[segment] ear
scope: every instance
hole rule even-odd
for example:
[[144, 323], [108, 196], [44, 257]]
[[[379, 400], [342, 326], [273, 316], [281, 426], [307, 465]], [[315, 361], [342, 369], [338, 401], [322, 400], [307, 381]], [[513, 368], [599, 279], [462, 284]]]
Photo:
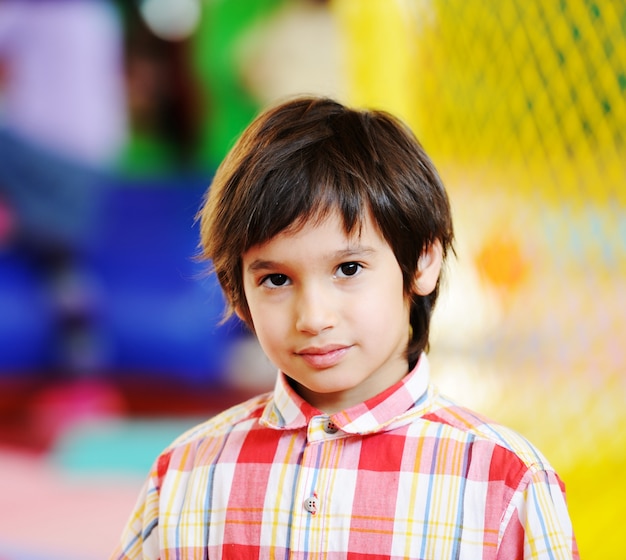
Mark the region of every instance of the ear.
[[433, 292], [437, 284], [442, 266], [443, 256], [442, 246], [438, 239], [424, 250], [418, 261], [418, 266], [413, 283], [413, 290], [416, 295], [425, 296]]
[[254, 326], [251, 318], [246, 314], [245, 310], [242, 310], [241, 306], [235, 306], [233, 309], [234, 314], [241, 320], [244, 325], [246, 325], [249, 330], [253, 333], [255, 332]]
[[246, 315], [242, 310], [240, 306], [239, 305], [234, 307], [233, 308], [234, 313], [242, 322], [247, 324], [247, 320]]

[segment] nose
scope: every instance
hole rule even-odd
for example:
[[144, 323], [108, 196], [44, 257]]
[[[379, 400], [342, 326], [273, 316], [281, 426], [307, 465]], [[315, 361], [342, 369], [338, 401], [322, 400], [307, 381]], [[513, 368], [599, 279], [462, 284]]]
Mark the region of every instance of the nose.
[[314, 285], [301, 288], [298, 293], [297, 297], [295, 326], [298, 331], [316, 335], [327, 329], [332, 328], [335, 324], [337, 315], [336, 304], [332, 295], [328, 290], [319, 285]]

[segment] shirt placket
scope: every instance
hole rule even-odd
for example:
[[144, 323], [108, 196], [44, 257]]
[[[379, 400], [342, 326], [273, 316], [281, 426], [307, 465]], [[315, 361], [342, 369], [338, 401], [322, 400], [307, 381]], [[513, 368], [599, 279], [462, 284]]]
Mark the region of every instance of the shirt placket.
[[307, 427], [307, 442], [304, 449], [301, 466], [295, 488], [294, 507], [291, 531], [291, 558], [311, 558], [321, 553], [326, 549], [328, 538], [328, 510], [332, 492], [331, 482], [328, 476], [329, 471], [328, 464], [336, 444], [336, 440], [340, 435], [336, 426], [327, 416], [315, 416], [310, 421]]

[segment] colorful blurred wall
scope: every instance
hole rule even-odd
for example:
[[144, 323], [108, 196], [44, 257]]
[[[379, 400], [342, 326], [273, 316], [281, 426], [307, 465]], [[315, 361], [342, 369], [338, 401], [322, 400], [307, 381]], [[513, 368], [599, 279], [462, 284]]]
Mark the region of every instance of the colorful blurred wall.
[[[456, 255], [448, 263], [442, 296], [434, 317], [431, 357], [434, 381], [448, 395], [520, 431], [544, 451], [564, 480], [583, 559], [623, 559], [619, 512], [626, 497], [626, 94], [626, 0], [111, 0], [123, 22], [129, 141], [103, 187], [104, 203], [98, 205], [98, 233], [91, 265], [103, 291], [98, 326], [106, 328], [111, 340], [101, 372], [127, 400], [104, 403], [114, 415], [85, 421], [84, 409], [58, 438], [34, 439], [73, 410], [53, 391], [50, 401], [39, 398], [38, 383], [55, 385], [44, 358], [54, 345], [54, 313], [49, 300], [39, 307], [40, 280], [15, 261], [1, 231], [12, 228], [11, 207], [0, 203], [0, 468], [0, 507], [15, 514], [0, 521], [0, 557], [12, 560], [96, 559], [114, 545], [153, 457], [183, 428], [248, 392], [272, 387], [274, 370], [261, 362], [255, 342], [236, 328], [216, 329], [223, 304], [214, 280], [198, 281], [194, 216], [212, 172], [240, 132], [262, 106], [297, 93], [327, 94], [354, 105], [388, 109], [406, 119], [438, 166], [450, 193], [457, 231]], [[34, 381], [18, 394], [7, 389], [29, 377]], [[234, 346], [240, 362], [225, 359]], [[148, 5], [155, 19], [146, 27]]]
[[448, 271], [448, 297], [439, 310], [432, 355], [439, 382], [447, 392], [521, 431], [544, 451], [565, 480], [582, 558], [615, 559], [624, 557], [619, 518], [626, 496], [626, 241], [626, 3], [622, 1], [462, 0], [336, 0], [333, 6], [345, 33], [351, 99], [359, 104], [380, 106], [404, 114], [439, 167], [451, 194], [457, 226], [458, 257]]

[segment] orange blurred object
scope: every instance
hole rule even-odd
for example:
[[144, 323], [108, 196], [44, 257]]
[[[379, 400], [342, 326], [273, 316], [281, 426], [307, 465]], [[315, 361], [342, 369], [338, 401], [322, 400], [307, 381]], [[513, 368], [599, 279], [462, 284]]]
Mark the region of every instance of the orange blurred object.
[[530, 266], [519, 241], [509, 233], [500, 233], [487, 237], [486, 242], [477, 254], [475, 260], [477, 268], [482, 277], [487, 283], [500, 291], [509, 292], [517, 291], [528, 277]]

